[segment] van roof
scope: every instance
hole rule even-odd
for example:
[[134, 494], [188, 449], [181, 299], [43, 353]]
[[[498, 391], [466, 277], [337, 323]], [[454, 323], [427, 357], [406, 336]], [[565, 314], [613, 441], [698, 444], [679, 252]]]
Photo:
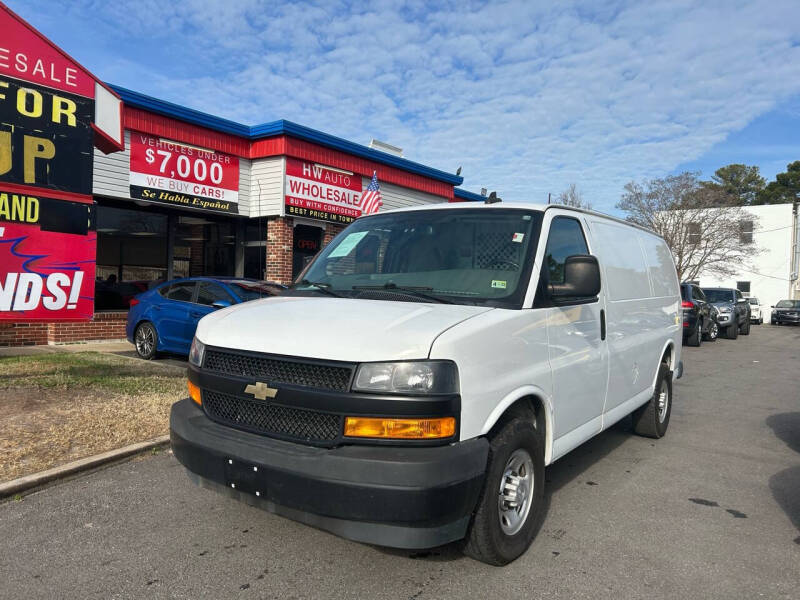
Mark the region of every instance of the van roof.
[[453, 203], [441, 203], [426, 205], [418, 205], [387, 210], [379, 214], [385, 214], [426, 210], [451, 210], [474, 209], [487, 210], [510, 209], [520, 209], [544, 212], [549, 209], [562, 209], [596, 216], [639, 229], [657, 237], [661, 237], [649, 228], [606, 214], [592, 210], [556, 204], [549, 204], [514, 202], [498, 202], [489, 204], [476, 202], [455, 202]]

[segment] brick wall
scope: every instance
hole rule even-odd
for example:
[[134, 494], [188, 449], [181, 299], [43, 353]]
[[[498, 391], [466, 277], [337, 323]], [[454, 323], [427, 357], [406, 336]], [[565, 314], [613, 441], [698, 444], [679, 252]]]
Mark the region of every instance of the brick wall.
[[0, 322], [0, 347], [7, 346], [19, 346], [42, 345], [47, 344], [48, 340], [48, 323], [12, 323]]
[[108, 312], [96, 313], [93, 321], [88, 322], [42, 323], [0, 323], [0, 347], [7, 346], [20, 346], [53, 344], [82, 341], [114, 340], [125, 338], [125, 328], [127, 317], [127, 311], [114, 311]]
[[292, 282], [293, 225], [292, 219], [285, 217], [271, 218], [267, 222], [266, 271], [266, 279], [287, 285]]
[[326, 226], [325, 232], [323, 238], [323, 248], [329, 244], [333, 239], [337, 235], [344, 229], [345, 226], [328, 223]]

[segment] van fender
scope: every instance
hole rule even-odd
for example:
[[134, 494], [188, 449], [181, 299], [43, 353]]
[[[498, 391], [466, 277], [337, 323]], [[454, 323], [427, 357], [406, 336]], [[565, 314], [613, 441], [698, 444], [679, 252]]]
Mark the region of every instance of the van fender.
[[540, 400], [544, 409], [545, 419], [545, 455], [544, 459], [545, 465], [550, 465], [552, 454], [554, 423], [552, 398], [540, 387], [531, 385], [527, 385], [516, 389], [505, 396], [495, 407], [487, 418], [481, 431], [480, 435], [487, 435], [494, 426], [511, 405], [523, 398], [533, 396]]
[[[659, 355], [659, 361], [669, 349], [669, 365], [670, 371], [676, 370], [674, 345], [673, 340], [666, 340]], [[659, 369], [657, 365], [650, 388], [651, 394], [654, 393]]]

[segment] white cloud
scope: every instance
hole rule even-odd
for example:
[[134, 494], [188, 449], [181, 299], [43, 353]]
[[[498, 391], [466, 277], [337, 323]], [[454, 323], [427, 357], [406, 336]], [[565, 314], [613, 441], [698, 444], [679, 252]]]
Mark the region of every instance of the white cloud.
[[[424, 2], [369, 2], [276, 3], [255, 1], [109, 2], [70, 2], [63, 12], [70, 27], [83, 27], [87, 35], [119, 39], [121, 44], [87, 57], [75, 51], [99, 76], [124, 86], [250, 124], [284, 118], [362, 143], [374, 136], [404, 147], [408, 158], [450, 171], [462, 164], [466, 187], [496, 189], [506, 199], [540, 201], [575, 181], [596, 207], [610, 211], [627, 181], [660, 175], [699, 156], [730, 134], [800, 91], [800, 5], [793, 1], [699, 3], [682, 1], [631, 3], [618, 2], [535, 5], [531, 2], [429, 4]], [[28, 0], [21, 6], [11, 5], [38, 26], [37, 1], [53, 15], [59, 14], [51, 0]], [[45, 24], [57, 29], [58, 19]]]

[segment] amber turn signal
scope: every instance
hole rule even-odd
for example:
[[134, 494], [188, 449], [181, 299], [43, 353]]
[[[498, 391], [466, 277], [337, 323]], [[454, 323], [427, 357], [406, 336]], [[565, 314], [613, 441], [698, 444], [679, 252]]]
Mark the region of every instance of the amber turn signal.
[[187, 385], [191, 399], [199, 405], [202, 405], [201, 392], [200, 388], [196, 385], [190, 381], [187, 381]]
[[452, 437], [455, 433], [456, 422], [454, 417], [410, 419], [384, 418], [346, 417], [344, 435], [350, 437], [394, 439], [436, 439]]

